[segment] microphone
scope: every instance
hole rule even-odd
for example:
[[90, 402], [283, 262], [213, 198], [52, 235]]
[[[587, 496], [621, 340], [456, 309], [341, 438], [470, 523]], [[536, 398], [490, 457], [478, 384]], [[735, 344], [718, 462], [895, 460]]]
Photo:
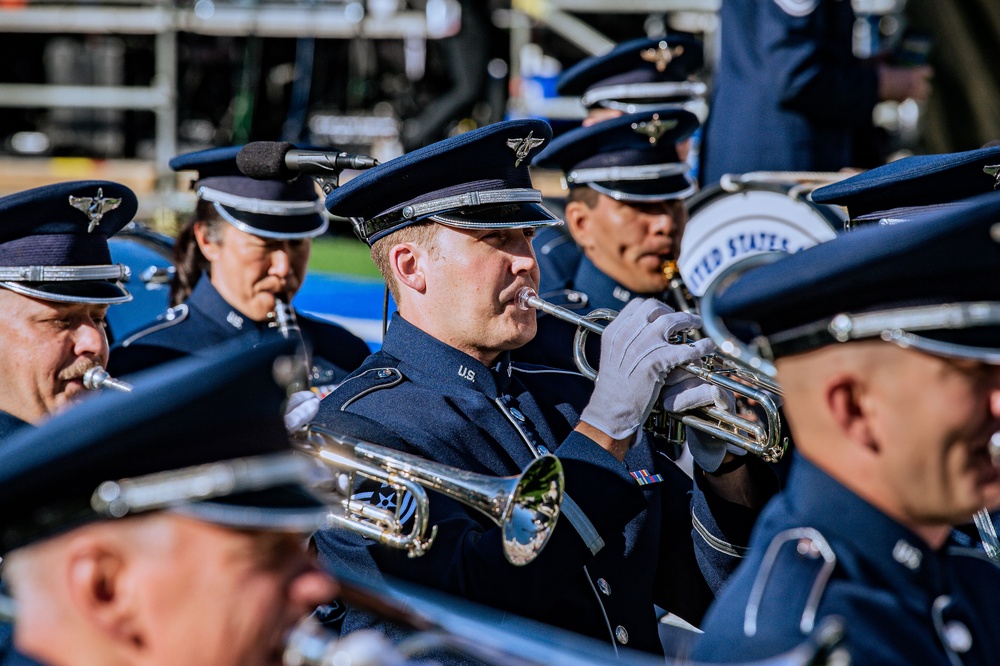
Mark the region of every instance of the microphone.
[[259, 141], [249, 143], [240, 150], [236, 158], [237, 166], [243, 174], [251, 178], [262, 180], [289, 180], [301, 173], [312, 175], [335, 175], [344, 169], [368, 169], [378, 165], [379, 161], [366, 155], [297, 149], [290, 142], [275, 142]]

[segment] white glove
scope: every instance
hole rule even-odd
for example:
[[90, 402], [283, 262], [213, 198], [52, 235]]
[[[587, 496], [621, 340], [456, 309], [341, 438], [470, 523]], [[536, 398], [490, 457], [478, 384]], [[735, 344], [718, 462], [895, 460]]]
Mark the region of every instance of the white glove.
[[311, 422], [318, 413], [321, 401], [319, 397], [311, 391], [306, 390], [292, 393], [286, 403], [284, 418], [285, 429], [290, 433], [300, 430]]
[[[713, 406], [735, 414], [735, 397], [731, 392], [693, 376], [687, 378], [664, 389], [662, 396], [662, 405], [667, 412], [685, 412], [698, 407]], [[695, 462], [706, 472], [717, 471], [728, 451], [740, 457], [746, 454], [745, 450], [693, 428], [687, 427], [687, 445]]]
[[656, 299], [636, 299], [629, 303], [602, 334], [599, 372], [591, 398], [580, 419], [615, 439], [622, 440], [633, 434], [649, 415], [664, 384], [681, 380], [682, 374], [670, 372], [679, 365], [695, 360], [714, 351], [715, 346], [709, 338], [686, 344], [670, 344], [667, 339], [681, 331], [701, 327], [701, 318], [695, 315], [674, 311]]

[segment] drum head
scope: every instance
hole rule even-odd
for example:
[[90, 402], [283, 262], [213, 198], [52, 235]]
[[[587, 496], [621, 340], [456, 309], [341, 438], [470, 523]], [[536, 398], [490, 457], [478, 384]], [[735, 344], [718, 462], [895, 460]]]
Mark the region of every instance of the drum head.
[[840, 210], [830, 206], [822, 206], [788, 194], [788, 186], [753, 186], [738, 192], [727, 192], [716, 186], [707, 189], [690, 200], [690, 215], [681, 242], [678, 267], [685, 284], [693, 296], [701, 297], [715, 278], [731, 265], [748, 256], [768, 252], [792, 253], [836, 237], [836, 228], [842, 228], [844, 218]]

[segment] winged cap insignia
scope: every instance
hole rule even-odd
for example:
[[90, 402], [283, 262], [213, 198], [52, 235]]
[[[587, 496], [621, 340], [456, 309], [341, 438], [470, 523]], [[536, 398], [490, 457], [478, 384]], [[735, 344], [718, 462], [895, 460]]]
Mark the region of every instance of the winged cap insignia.
[[666, 41], [660, 41], [656, 47], [645, 49], [640, 52], [640, 57], [645, 61], [653, 64], [658, 72], [664, 72], [672, 60], [684, 53], [684, 48], [681, 44], [671, 49]]
[[632, 129], [637, 133], [648, 137], [650, 143], [655, 146], [661, 137], [668, 131], [673, 128], [678, 124], [678, 120], [670, 120], [664, 121], [660, 119], [658, 114], [654, 114], [649, 121], [637, 122], [631, 125]]
[[513, 138], [509, 138], [505, 144], [514, 151], [516, 159], [514, 166], [518, 167], [523, 160], [529, 155], [530, 151], [544, 143], [545, 139], [541, 138], [537, 139], [533, 137], [533, 129], [526, 137], [519, 139]]
[[89, 234], [97, 227], [105, 214], [119, 207], [122, 202], [122, 198], [105, 198], [103, 195], [103, 188], [99, 188], [95, 197], [83, 197], [69, 196], [69, 201], [70, 205], [84, 213], [90, 221], [87, 231]]
[[983, 172], [986, 174], [995, 178], [994, 186], [994, 190], [1000, 189], [1000, 165], [989, 165], [983, 167]]

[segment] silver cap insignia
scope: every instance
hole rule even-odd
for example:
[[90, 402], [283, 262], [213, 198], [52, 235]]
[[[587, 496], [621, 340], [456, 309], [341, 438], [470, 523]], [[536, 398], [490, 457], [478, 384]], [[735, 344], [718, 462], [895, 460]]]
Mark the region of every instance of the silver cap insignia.
[[122, 202], [122, 198], [105, 198], [103, 195], [103, 188], [99, 188], [95, 197], [80, 197], [70, 196], [69, 201], [70, 205], [86, 214], [90, 221], [87, 231], [89, 234], [97, 227], [105, 214], [119, 207]]
[[638, 122], [631, 125], [632, 129], [637, 133], [648, 137], [650, 143], [655, 146], [663, 135], [678, 124], [678, 120], [669, 120], [665, 121], [661, 120], [658, 114], [654, 114], [649, 121]]
[[531, 150], [541, 145], [546, 140], [533, 138], [533, 130], [527, 136], [521, 139], [508, 139], [506, 145], [515, 152], [516, 160], [513, 166], [518, 167], [523, 160], [527, 157]]
[[653, 64], [658, 72], [664, 72], [672, 60], [684, 53], [684, 46], [678, 46], [671, 49], [666, 41], [660, 41], [657, 47], [645, 49], [640, 52], [640, 57], [645, 61]]

